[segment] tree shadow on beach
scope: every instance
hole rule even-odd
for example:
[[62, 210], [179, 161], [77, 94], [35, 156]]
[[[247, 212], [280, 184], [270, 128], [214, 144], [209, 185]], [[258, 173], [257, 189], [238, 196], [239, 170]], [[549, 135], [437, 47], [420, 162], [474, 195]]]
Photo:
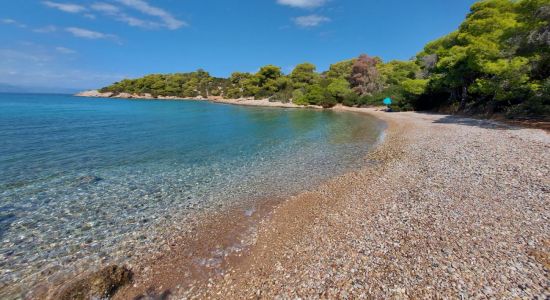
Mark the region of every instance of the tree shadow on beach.
[[472, 126], [486, 129], [505, 130], [514, 130], [523, 129], [520, 127], [507, 124], [497, 121], [485, 119], [476, 119], [467, 117], [448, 115], [446, 115], [432, 122], [438, 124], [454, 124], [468, 126]]

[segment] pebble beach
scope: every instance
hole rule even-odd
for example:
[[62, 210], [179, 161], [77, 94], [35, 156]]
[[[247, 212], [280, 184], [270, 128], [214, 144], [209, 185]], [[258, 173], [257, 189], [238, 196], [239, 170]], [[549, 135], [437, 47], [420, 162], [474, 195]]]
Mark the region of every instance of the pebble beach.
[[257, 224], [253, 239], [246, 251], [239, 254], [240, 259], [217, 274], [180, 288], [163, 284], [173, 270], [169, 268], [158, 269], [143, 278], [138, 271], [134, 285], [121, 290], [114, 298], [125, 299], [148, 286], [148, 295], [171, 295], [176, 299], [390, 299], [440, 298], [453, 299], [548, 299], [550, 295], [550, 150], [550, 136], [543, 130], [518, 128], [490, 121], [423, 113], [387, 113], [375, 110], [339, 107], [335, 109], [365, 112], [386, 121], [389, 125], [384, 142], [367, 157], [377, 163], [332, 179], [312, 191], [303, 193], [280, 203]]

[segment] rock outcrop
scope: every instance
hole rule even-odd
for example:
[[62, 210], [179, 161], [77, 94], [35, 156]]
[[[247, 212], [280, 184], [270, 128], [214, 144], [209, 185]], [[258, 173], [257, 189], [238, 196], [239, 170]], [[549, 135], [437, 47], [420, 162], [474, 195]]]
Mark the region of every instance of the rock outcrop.
[[59, 292], [56, 298], [61, 300], [88, 299], [106, 299], [113, 295], [117, 289], [131, 282], [132, 276], [132, 272], [126, 268], [114, 265], [104, 268], [83, 278], [77, 280], [69, 284]]
[[87, 90], [89, 91], [84, 91], [76, 94], [75, 96], [84, 97], [95, 97], [108, 98], [113, 96], [115, 94], [111, 92], [106, 92], [104, 93], [100, 92], [97, 90]]

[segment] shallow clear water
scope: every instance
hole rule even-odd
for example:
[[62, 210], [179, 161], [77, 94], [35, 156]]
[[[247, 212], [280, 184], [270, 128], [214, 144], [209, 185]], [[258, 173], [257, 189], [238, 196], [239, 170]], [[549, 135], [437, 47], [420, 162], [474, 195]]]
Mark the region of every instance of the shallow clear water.
[[64, 95], [24, 95], [0, 94], [0, 291], [17, 281], [40, 277], [44, 270], [56, 270], [86, 260], [93, 261], [120, 258], [119, 252], [133, 250], [133, 243], [145, 243], [154, 238], [155, 226], [168, 226], [185, 214], [247, 199], [287, 196], [313, 186], [323, 180], [363, 164], [365, 155], [379, 137], [382, 125], [376, 120], [363, 115], [328, 111], [232, 106], [199, 101], [147, 101], [80, 98]]

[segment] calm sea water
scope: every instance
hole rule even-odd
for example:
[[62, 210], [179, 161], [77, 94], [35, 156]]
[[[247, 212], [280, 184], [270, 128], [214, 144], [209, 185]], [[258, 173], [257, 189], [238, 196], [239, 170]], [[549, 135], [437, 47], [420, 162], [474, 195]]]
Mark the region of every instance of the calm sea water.
[[135, 244], [154, 240], [157, 227], [167, 228], [185, 214], [247, 199], [286, 196], [314, 186], [321, 181], [364, 163], [365, 154], [378, 140], [382, 125], [376, 120], [363, 115], [326, 111], [232, 106], [199, 101], [143, 101], [79, 98], [66, 95], [30, 95], [0, 94], [0, 293], [16, 282], [27, 283], [84, 261], [95, 262], [121, 258], [124, 252], [135, 248]]

